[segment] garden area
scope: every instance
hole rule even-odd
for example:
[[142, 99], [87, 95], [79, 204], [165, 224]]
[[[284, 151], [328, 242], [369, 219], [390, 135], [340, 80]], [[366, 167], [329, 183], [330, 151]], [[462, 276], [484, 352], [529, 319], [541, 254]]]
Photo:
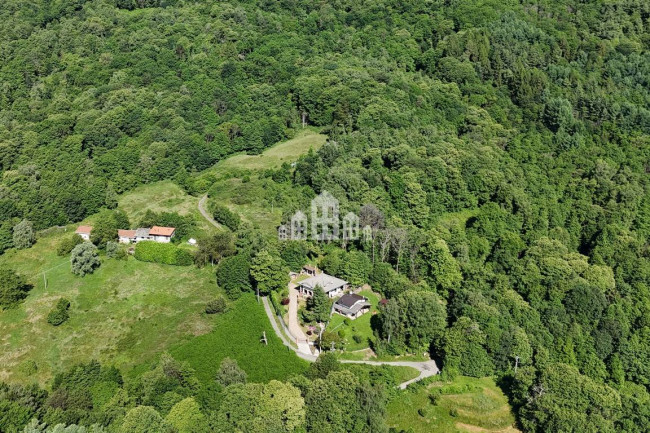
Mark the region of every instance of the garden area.
[[366, 297], [372, 306], [369, 312], [353, 320], [336, 313], [333, 314], [327, 328], [327, 331], [336, 333], [343, 340], [345, 351], [356, 351], [365, 349], [369, 347], [369, 343], [373, 338], [372, 320], [377, 311], [377, 307], [380, 300], [380, 296], [371, 290], [362, 290], [359, 295]]

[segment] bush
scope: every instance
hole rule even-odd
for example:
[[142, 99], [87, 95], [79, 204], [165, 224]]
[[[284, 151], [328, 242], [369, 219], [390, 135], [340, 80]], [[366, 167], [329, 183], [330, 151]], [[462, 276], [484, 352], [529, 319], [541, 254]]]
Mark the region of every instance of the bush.
[[224, 297], [220, 297], [216, 298], [208, 303], [205, 308], [205, 312], [208, 314], [217, 314], [225, 312], [227, 309], [227, 303]]
[[13, 242], [14, 246], [18, 249], [23, 249], [31, 247], [35, 242], [35, 235], [32, 222], [24, 219], [13, 228]]
[[363, 341], [363, 337], [361, 335], [357, 334], [356, 334], [352, 337], [355, 343], [359, 344]]
[[281, 304], [282, 305], [284, 306], [289, 305], [290, 301], [291, 300], [287, 297], [282, 299]]
[[423, 418], [427, 416], [427, 412], [426, 408], [421, 408], [417, 410], [419, 411], [418, 412], [419, 416], [423, 417]]
[[212, 206], [213, 210], [213, 216], [216, 221], [222, 224], [227, 227], [233, 231], [236, 231], [241, 223], [240, 216], [232, 212], [225, 206], [219, 204], [215, 204]]
[[47, 317], [47, 321], [54, 326], [58, 326], [62, 324], [69, 319], [69, 315], [68, 310], [70, 306], [70, 301], [64, 298], [58, 300], [56, 305], [50, 312]]
[[166, 244], [149, 241], [143, 241], [136, 244], [134, 257], [138, 260], [146, 262], [153, 262], [163, 264], [183, 266], [189, 266], [194, 262], [191, 253], [172, 244]]
[[75, 233], [70, 237], [64, 238], [59, 244], [57, 248], [57, 256], [64, 256], [68, 254], [73, 250], [75, 246], [83, 242], [83, 239], [79, 235]]
[[106, 245], [106, 253], [107, 257], [111, 258], [120, 259], [127, 259], [127, 253], [125, 249], [117, 242], [109, 241]]

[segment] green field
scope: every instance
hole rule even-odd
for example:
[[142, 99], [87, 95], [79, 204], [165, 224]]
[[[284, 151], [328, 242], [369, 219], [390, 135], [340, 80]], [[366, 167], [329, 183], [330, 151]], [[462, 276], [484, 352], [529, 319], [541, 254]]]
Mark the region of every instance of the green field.
[[[261, 304], [257, 304], [254, 294], [250, 293], [244, 296], [232, 305], [232, 309], [215, 320], [213, 331], [173, 347], [170, 352], [176, 359], [188, 361], [197, 372], [199, 379], [205, 382], [213, 380], [223, 358], [228, 357], [236, 359], [239, 365], [247, 372], [249, 380], [253, 382], [266, 382], [272, 379], [285, 379], [306, 369], [309, 364], [296, 356], [291, 350], [284, 346], [274, 332]], [[261, 340], [264, 331], [269, 345], [264, 345]]]
[[[369, 339], [373, 339], [373, 331], [371, 327], [371, 319], [373, 315], [377, 310], [377, 306], [380, 299], [378, 295], [369, 290], [365, 290], [358, 293], [362, 296], [367, 297], [372, 306], [370, 312], [365, 314], [354, 320], [350, 320], [347, 326], [345, 322], [345, 317], [339, 314], [333, 314], [327, 330], [334, 332], [344, 331], [345, 351], [355, 351], [364, 349], [369, 347]], [[359, 335], [363, 340], [358, 343], [353, 340], [354, 335]]]
[[[473, 378], [460, 376], [451, 382], [435, 382], [428, 386], [417, 386], [401, 393], [388, 404], [388, 426], [419, 433], [437, 432], [441, 433], [462, 432], [490, 432], [515, 433], [519, 431], [514, 427], [515, 421], [506, 397], [491, 378]], [[439, 394], [434, 405], [430, 399], [431, 394]]]

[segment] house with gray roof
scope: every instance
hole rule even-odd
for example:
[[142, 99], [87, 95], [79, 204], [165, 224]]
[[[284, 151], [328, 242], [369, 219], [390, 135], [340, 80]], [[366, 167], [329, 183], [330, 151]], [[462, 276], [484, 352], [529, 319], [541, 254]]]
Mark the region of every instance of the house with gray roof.
[[302, 296], [313, 296], [314, 290], [318, 287], [321, 289], [331, 298], [342, 295], [345, 290], [349, 287], [349, 283], [346, 281], [324, 273], [321, 273], [299, 282], [299, 291]]
[[345, 294], [333, 304], [333, 311], [351, 319], [355, 319], [369, 311], [370, 311], [371, 305], [367, 298], [364, 297], [357, 294]]

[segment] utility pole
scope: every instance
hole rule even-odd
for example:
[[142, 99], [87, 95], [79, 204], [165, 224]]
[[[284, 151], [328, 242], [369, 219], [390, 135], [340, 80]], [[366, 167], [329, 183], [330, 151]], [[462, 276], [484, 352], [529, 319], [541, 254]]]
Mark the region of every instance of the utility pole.
[[45, 274], [45, 272], [43, 272], [44, 286], [45, 290], [47, 290], [47, 280]]
[[263, 335], [261, 339], [262, 342], [266, 345], [268, 345], [268, 343], [265, 331], [263, 331]]
[[517, 372], [519, 362], [519, 358], [520, 360], [519, 356], [515, 356], [515, 365], [514, 372], [516, 376]]

